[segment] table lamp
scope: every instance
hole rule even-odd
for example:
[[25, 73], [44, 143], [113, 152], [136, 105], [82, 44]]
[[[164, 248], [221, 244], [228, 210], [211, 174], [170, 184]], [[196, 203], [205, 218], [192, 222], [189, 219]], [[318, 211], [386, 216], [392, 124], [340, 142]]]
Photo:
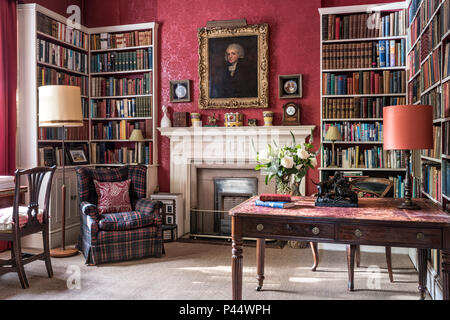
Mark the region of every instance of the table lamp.
[[74, 248], [65, 248], [65, 218], [66, 208], [65, 163], [65, 139], [67, 127], [79, 127], [83, 126], [83, 119], [81, 103], [81, 93], [80, 88], [75, 86], [55, 85], [39, 86], [39, 127], [63, 127], [62, 148], [62, 170], [63, 174], [61, 191], [62, 203], [62, 209], [61, 248], [49, 250], [52, 257], [69, 257], [78, 254], [78, 250]]
[[334, 145], [335, 141], [339, 141], [342, 140], [342, 137], [337, 126], [333, 125], [331, 125], [328, 129], [327, 133], [326, 134], [325, 140], [330, 141], [332, 141], [332, 162], [330, 166], [327, 167], [332, 168], [333, 168], [337, 167], [335, 159], [335, 150]]
[[135, 151], [136, 149], [135, 156], [136, 163], [141, 163], [141, 142], [145, 141], [141, 130], [139, 129], [134, 129], [131, 134], [129, 138], [129, 141], [133, 141], [136, 142]]
[[411, 154], [410, 150], [433, 149], [433, 107], [428, 105], [400, 105], [398, 106], [389, 106], [383, 108], [384, 146], [384, 150], [405, 150], [406, 160], [406, 167], [404, 201], [397, 207], [403, 209], [420, 209], [420, 207], [411, 200], [411, 167], [410, 162]]

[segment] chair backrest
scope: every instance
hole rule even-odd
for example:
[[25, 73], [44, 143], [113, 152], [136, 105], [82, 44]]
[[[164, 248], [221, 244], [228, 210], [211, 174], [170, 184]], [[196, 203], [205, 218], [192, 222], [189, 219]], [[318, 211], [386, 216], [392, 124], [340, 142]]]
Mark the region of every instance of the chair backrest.
[[[48, 224], [49, 212], [49, 202], [53, 176], [56, 170], [56, 166], [50, 167], [37, 167], [29, 169], [19, 170], [19, 169], [15, 171], [15, 190], [13, 210], [13, 215], [14, 229], [16, 232], [20, 230], [19, 217], [19, 206], [21, 178], [26, 175], [28, 183], [28, 189], [29, 199], [27, 205], [27, 222], [25, 227], [40, 226]], [[43, 190], [44, 194], [44, 201], [43, 208], [39, 208], [39, 199]], [[42, 224], [38, 219], [39, 209], [42, 211]], [[48, 177], [45, 188], [42, 188], [43, 183], [47, 175]]]
[[146, 197], [146, 181], [147, 167], [142, 165], [126, 165], [126, 166], [115, 168], [96, 168], [80, 167], [76, 169], [78, 192], [80, 203], [85, 201], [97, 205], [98, 201], [98, 196], [95, 189], [94, 180], [97, 180], [103, 182], [116, 182], [131, 179], [130, 190], [130, 199], [132, 203], [138, 199]]
[[371, 177], [367, 178], [357, 178], [351, 182], [353, 189], [361, 196], [370, 196], [377, 197], [381, 198], [389, 196], [391, 190], [393, 186], [393, 181], [385, 178], [374, 178]]

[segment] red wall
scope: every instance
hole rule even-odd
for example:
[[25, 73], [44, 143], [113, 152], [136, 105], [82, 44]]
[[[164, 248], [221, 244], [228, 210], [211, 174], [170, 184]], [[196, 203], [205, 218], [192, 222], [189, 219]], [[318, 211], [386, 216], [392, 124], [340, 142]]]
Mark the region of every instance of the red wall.
[[[77, 0], [72, 3], [84, 6], [84, 24], [91, 27], [127, 24], [155, 21], [160, 24], [159, 45], [160, 68], [159, 75], [160, 94], [159, 98], [160, 106], [164, 104], [168, 106], [171, 114], [175, 111], [199, 112], [198, 105], [198, 47], [197, 32], [198, 28], [204, 27], [209, 20], [224, 20], [245, 18], [249, 24], [269, 23], [269, 54], [270, 110], [275, 111], [274, 125], [279, 125], [281, 120], [282, 105], [290, 100], [278, 99], [278, 75], [302, 73], [303, 77], [303, 99], [294, 100], [301, 105], [301, 123], [307, 125], [317, 125], [314, 136], [314, 145], [319, 146], [320, 120], [320, 36], [318, 7], [342, 6], [372, 3], [395, 2], [387, 0], [382, 1], [376, 0], [310, 0], [306, 1], [292, 0], [277, 1], [269, 0], [191, 0], [187, 1], [171, 0], [111, 0], [107, 1], [97, 0]], [[159, 177], [160, 191], [169, 192], [170, 165], [169, 140], [161, 136], [159, 150]], [[174, 104], [169, 103], [169, 80], [191, 79], [191, 102]], [[39, 4], [63, 14], [71, 1], [41, 0]], [[311, 180], [318, 181], [318, 170], [309, 171], [307, 178], [307, 194], [312, 194], [317, 190]], [[257, 109], [235, 110], [245, 115], [244, 121], [249, 117], [258, 119], [262, 123], [262, 109]], [[200, 111], [204, 120], [214, 112], [219, 116], [219, 124], [223, 124], [223, 115], [227, 110]], [[159, 110], [159, 122], [163, 113]]]

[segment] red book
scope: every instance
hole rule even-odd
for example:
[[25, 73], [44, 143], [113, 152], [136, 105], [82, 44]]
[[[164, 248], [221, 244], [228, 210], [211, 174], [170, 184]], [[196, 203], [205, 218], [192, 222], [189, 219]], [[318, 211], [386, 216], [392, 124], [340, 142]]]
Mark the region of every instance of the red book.
[[259, 196], [259, 200], [264, 201], [278, 201], [287, 202], [291, 202], [291, 197], [290, 195], [280, 194], [262, 194]]

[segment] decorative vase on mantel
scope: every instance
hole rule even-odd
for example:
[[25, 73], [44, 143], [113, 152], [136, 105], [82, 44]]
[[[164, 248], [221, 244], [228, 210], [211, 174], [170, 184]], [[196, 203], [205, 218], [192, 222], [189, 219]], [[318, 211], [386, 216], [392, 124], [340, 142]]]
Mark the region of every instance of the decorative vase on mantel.
[[[300, 189], [301, 181], [297, 182], [296, 183], [294, 179], [290, 179], [287, 177], [284, 179], [277, 177], [276, 186], [278, 195], [279, 194], [289, 194], [292, 196], [302, 196]], [[308, 242], [303, 241], [290, 240], [289, 239], [288, 244], [291, 248], [299, 249], [300, 248], [307, 248], [309, 244]]]

